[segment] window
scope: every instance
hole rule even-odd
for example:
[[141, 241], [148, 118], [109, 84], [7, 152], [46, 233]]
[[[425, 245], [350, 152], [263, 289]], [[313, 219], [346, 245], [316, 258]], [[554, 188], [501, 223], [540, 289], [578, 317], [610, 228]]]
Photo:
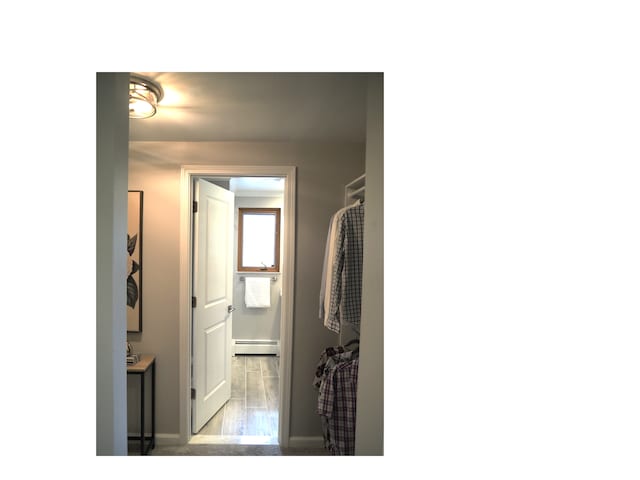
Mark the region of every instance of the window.
[[239, 208], [238, 233], [238, 271], [258, 271], [279, 272], [280, 242], [280, 208]]

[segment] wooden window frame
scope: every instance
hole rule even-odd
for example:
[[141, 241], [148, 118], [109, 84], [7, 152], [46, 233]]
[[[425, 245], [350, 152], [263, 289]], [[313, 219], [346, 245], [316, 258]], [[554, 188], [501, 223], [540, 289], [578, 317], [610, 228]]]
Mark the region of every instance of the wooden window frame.
[[[280, 220], [281, 208], [241, 208], [238, 209], [238, 243], [237, 268], [238, 272], [280, 272]], [[269, 267], [248, 267], [242, 265], [243, 251], [243, 224], [244, 214], [252, 214], [275, 214], [275, 242], [274, 265]]]

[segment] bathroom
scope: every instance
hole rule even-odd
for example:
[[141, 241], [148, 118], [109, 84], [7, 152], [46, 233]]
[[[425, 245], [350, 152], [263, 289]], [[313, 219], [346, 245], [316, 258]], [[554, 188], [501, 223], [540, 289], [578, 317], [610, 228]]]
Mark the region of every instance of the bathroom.
[[[284, 179], [268, 177], [244, 177], [212, 182], [229, 189], [235, 194], [233, 294], [234, 302], [232, 336], [236, 354], [279, 354], [281, 303], [281, 262], [271, 263], [263, 268], [249, 270], [238, 263], [239, 212], [243, 209], [276, 209], [281, 212], [283, 208]], [[270, 289], [266, 303], [255, 303], [248, 307], [245, 298], [247, 278], [252, 277], [269, 278]], [[245, 225], [245, 250], [251, 241], [250, 232]], [[281, 242], [278, 242], [278, 252], [270, 260], [283, 258]], [[283, 215], [278, 215], [279, 224], [276, 232], [278, 237], [282, 227]], [[265, 237], [256, 238], [261, 246], [265, 246]], [[269, 247], [275, 247], [273, 241]]]

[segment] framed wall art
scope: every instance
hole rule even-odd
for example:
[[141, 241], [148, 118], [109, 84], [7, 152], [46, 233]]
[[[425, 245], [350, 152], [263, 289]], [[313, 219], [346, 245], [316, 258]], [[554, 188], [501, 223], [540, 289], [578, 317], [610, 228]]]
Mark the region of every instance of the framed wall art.
[[126, 291], [127, 311], [127, 332], [142, 332], [142, 242], [143, 192], [138, 190], [132, 191], [131, 189], [128, 193], [127, 261], [127, 287]]

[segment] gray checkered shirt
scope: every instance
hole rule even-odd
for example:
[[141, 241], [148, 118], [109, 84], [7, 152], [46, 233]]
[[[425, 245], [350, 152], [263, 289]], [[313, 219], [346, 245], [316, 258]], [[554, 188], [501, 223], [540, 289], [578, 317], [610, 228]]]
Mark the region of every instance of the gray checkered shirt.
[[[326, 421], [327, 431], [325, 435], [325, 443], [332, 455], [354, 455], [355, 449], [355, 437], [357, 389], [359, 360], [356, 356], [354, 360], [339, 360], [335, 365], [326, 367], [323, 381], [320, 386], [317, 411]], [[344, 356], [345, 352], [336, 356]]]
[[330, 295], [328, 322], [327, 328], [337, 333], [340, 333], [340, 325], [349, 324], [359, 333], [361, 309], [362, 275], [363, 249], [364, 205], [360, 204], [349, 208], [344, 211], [337, 225], [335, 255], [333, 259], [332, 281]]

